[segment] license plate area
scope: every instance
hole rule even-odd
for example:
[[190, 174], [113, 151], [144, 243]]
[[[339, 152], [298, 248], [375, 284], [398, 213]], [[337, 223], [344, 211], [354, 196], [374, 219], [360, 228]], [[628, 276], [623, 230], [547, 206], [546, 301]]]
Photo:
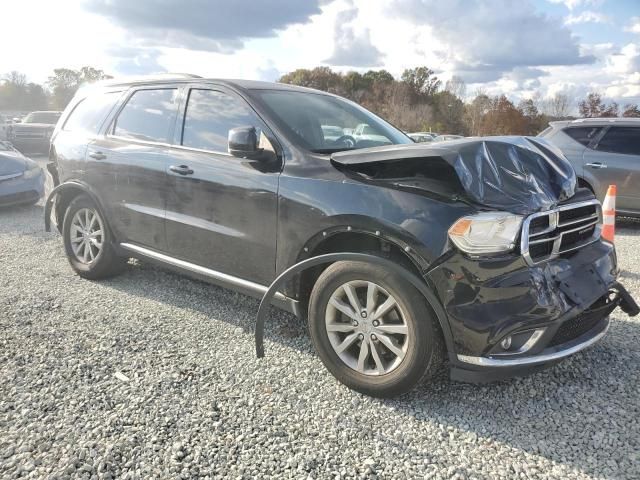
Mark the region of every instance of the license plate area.
[[590, 305], [609, 291], [609, 287], [594, 266], [588, 266], [575, 271], [571, 271], [569, 275], [556, 278], [560, 290], [573, 302], [577, 305]]

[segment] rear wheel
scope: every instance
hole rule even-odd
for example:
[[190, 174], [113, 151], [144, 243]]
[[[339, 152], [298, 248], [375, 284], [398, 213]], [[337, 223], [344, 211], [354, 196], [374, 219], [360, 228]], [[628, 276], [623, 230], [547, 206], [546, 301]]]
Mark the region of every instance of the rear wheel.
[[340, 381], [351, 388], [371, 396], [388, 397], [409, 391], [425, 378], [433, 374], [441, 362], [444, 348], [441, 334], [423, 297], [413, 286], [399, 275], [385, 270], [381, 267], [360, 262], [337, 262], [326, 269], [319, 277], [312, 291], [309, 308], [309, 326], [312, 340], [321, 359], [330, 372]]
[[63, 229], [63, 236], [66, 254], [73, 269], [81, 276], [88, 279], [97, 279], [106, 278], [118, 274], [123, 270], [126, 260], [116, 255], [112, 245], [112, 238], [111, 233], [100, 210], [92, 199], [85, 195], [80, 195], [71, 201], [64, 216]]

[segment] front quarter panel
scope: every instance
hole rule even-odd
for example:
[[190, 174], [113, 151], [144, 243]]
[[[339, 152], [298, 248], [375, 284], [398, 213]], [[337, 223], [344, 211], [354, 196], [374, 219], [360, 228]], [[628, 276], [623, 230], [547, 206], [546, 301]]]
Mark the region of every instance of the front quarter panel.
[[471, 207], [462, 203], [448, 202], [396, 189], [364, 184], [348, 179], [332, 167], [330, 162], [326, 160], [327, 175], [319, 175], [312, 177], [283, 174], [280, 180], [277, 272], [280, 273], [303, 257], [305, 247], [309, 248], [315, 239], [338, 230], [370, 233], [390, 241], [403, 248], [408, 247], [420, 261], [420, 265], [424, 270], [434, 260], [442, 255], [448, 248], [447, 230], [454, 221], [472, 211]]

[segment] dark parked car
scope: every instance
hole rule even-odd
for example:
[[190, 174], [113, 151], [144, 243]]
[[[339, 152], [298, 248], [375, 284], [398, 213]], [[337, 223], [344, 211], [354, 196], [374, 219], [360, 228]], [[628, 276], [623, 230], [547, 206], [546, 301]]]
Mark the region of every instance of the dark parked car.
[[7, 133], [7, 139], [19, 150], [26, 153], [44, 153], [48, 152], [51, 136], [61, 113], [57, 111], [36, 111], [28, 114], [21, 122], [11, 125]]
[[[46, 202], [45, 221], [53, 219], [62, 235], [71, 267], [81, 276], [95, 280], [120, 272], [129, 256], [147, 259], [269, 301], [272, 290], [274, 303], [308, 320], [311, 339], [323, 363], [342, 383], [370, 395], [387, 396], [407, 391], [437, 370], [445, 358], [454, 379], [484, 381], [534, 371], [590, 346], [606, 333], [609, 313], [618, 306], [635, 315], [638, 307], [618, 281], [615, 248], [600, 237], [601, 206], [588, 189], [576, 189], [576, 174], [563, 156], [543, 139], [515, 137], [479, 138], [436, 145], [416, 144], [399, 130], [352, 102], [330, 94], [286, 85], [247, 81], [208, 80], [188, 77], [122, 83], [115, 81], [79, 93], [65, 111], [52, 137], [51, 170], [59, 184]], [[335, 126], [349, 133], [366, 124], [367, 136], [345, 134], [335, 138]], [[256, 329], [260, 353], [261, 316]]]
[[34, 204], [41, 198], [44, 192], [44, 173], [37, 163], [27, 158], [14, 148], [7, 142], [0, 141], [0, 207], [19, 204]]

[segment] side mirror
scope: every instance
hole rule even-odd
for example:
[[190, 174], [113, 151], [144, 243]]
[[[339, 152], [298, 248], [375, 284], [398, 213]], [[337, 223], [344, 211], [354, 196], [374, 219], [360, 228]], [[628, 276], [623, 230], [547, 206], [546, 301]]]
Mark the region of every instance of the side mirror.
[[231, 155], [242, 158], [256, 159], [256, 158], [260, 157], [264, 149], [259, 148], [259, 141], [257, 132], [255, 127], [238, 127], [229, 130], [228, 137], [228, 151]]

